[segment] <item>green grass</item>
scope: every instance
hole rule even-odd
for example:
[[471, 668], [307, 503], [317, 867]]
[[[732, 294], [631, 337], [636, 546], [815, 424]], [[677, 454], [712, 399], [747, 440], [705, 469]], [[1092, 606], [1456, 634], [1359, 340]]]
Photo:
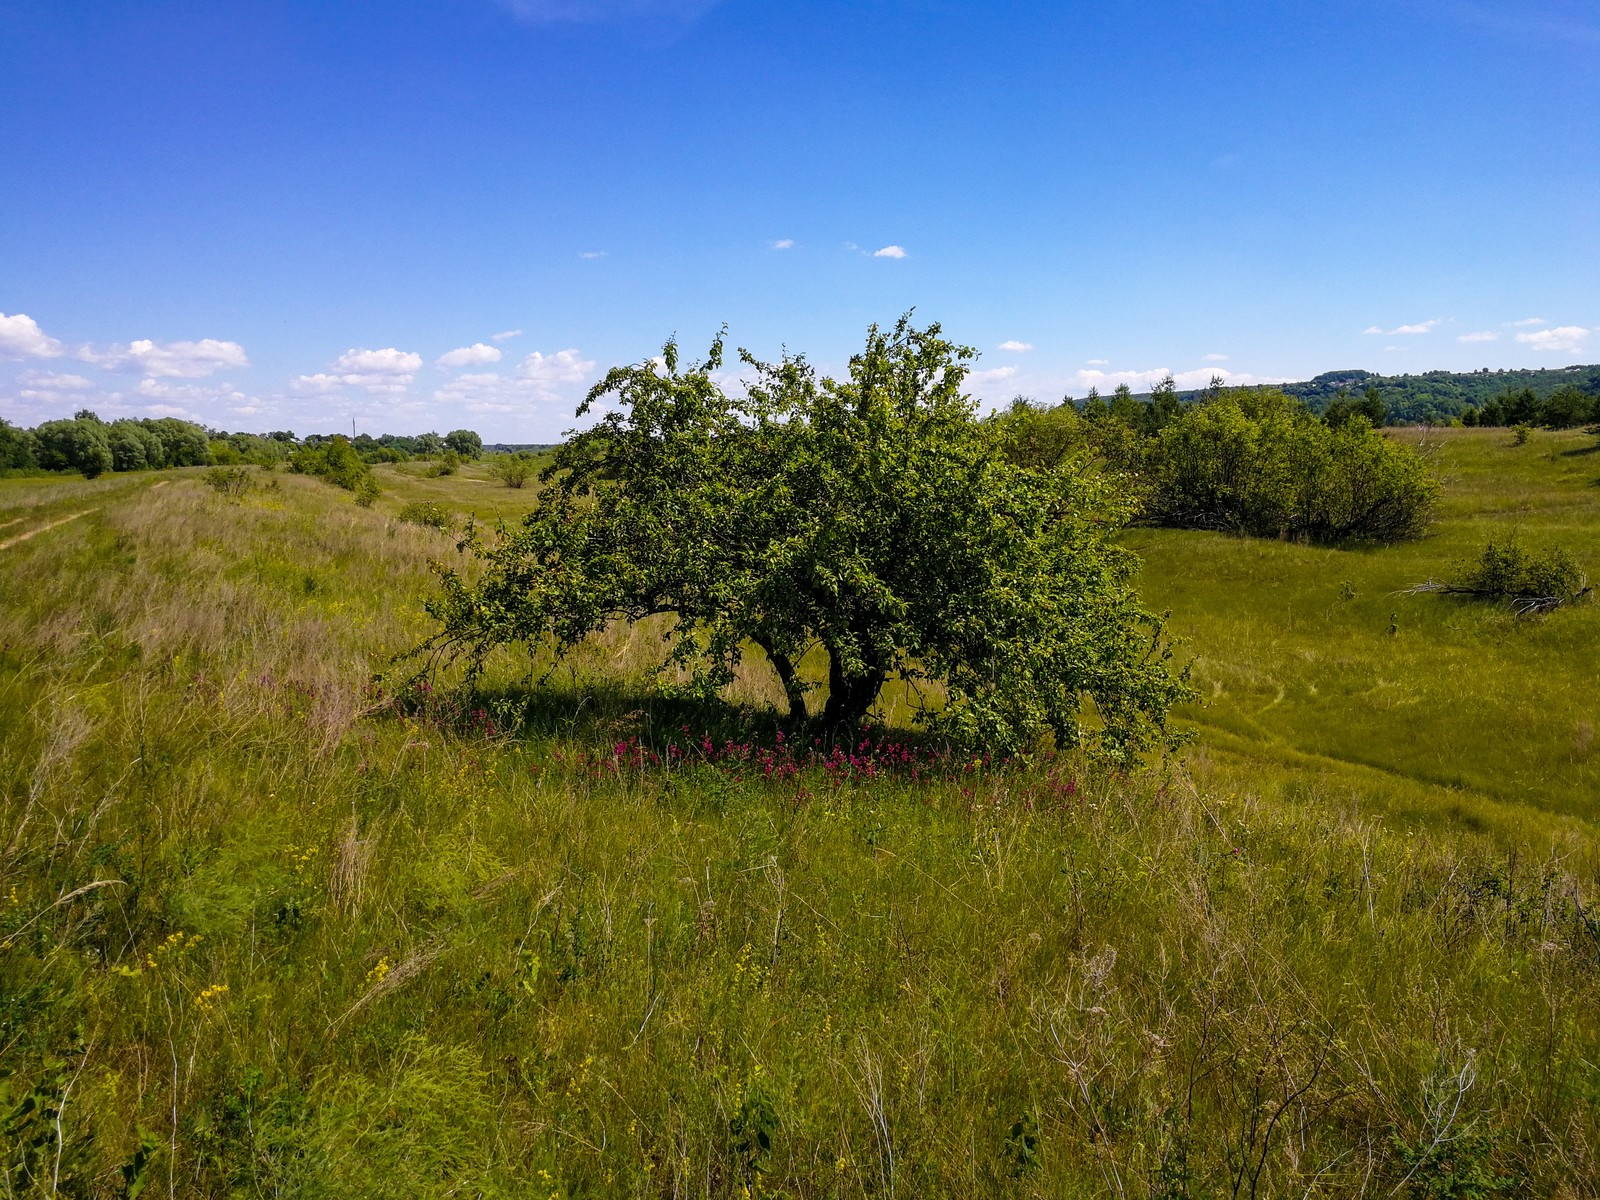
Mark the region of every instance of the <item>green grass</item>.
[[[1390, 598], [1515, 520], [1595, 564], [1598, 458], [1558, 454], [1589, 443], [1542, 434], [1517, 451], [1477, 433], [1441, 445], [1446, 511], [1436, 536], [1411, 546], [1354, 552], [1137, 530], [1152, 602], [1172, 605], [1206, 698], [1197, 748], [1139, 775], [1109, 776], [1066, 759], [1010, 771], [963, 764], [873, 778], [812, 768], [779, 780], [744, 762], [637, 768], [615, 758], [616, 741], [770, 726], [770, 718], [676, 708], [636, 689], [648, 634], [610, 636], [509, 734], [475, 721], [421, 721], [380, 704], [367, 681], [426, 628], [419, 609], [453, 537], [393, 519], [407, 501], [512, 517], [533, 493], [388, 469], [374, 509], [319, 481], [286, 475], [230, 504], [188, 472], [86, 483], [0, 481], [0, 538], [83, 511], [0, 555], [0, 1168], [0, 1195], [115, 1195], [134, 1177], [150, 1196], [1345, 1196], [1595, 1195], [1600, 1163], [1600, 949], [1591, 766], [1574, 739], [1596, 641], [1592, 607], [1529, 623], [1436, 597]], [[753, 663], [738, 693], [752, 705], [774, 691]]]
[[[1333, 549], [1207, 534], [1141, 530], [1128, 540], [1146, 559], [1141, 585], [1148, 604], [1173, 611], [1172, 629], [1185, 643], [1203, 701], [1184, 713], [1217, 747], [1266, 763], [1324, 763], [1415, 817], [1463, 815], [1517, 832], [1562, 825], [1558, 818], [1596, 819], [1600, 772], [1594, 666], [1600, 643], [1600, 606], [1585, 604], [1538, 619], [1518, 619], [1503, 607], [1442, 596], [1401, 594], [1411, 585], [1448, 574], [1456, 560], [1476, 557], [1486, 541], [1514, 534], [1530, 546], [1562, 545], [1600, 575], [1600, 461], [1592, 435], [1540, 433], [1518, 448], [1504, 430], [1430, 431], [1425, 446], [1446, 486], [1439, 520], [1430, 537], [1386, 548]], [[1442, 789], [1448, 800], [1415, 786]]]

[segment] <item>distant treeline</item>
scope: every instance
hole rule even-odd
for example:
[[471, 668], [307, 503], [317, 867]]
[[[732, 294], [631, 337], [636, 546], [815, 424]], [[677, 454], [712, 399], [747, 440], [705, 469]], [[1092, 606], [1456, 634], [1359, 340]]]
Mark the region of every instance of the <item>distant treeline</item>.
[[194, 466], [254, 464], [268, 467], [340, 443], [364, 464], [440, 458], [450, 453], [463, 460], [481, 456], [484, 442], [476, 432], [462, 429], [443, 434], [355, 436], [312, 434], [300, 439], [291, 430], [266, 433], [230, 433], [174, 418], [103, 420], [91, 410], [81, 410], [71, 418], [44, 422], [32, 429], [16, 427], [0, 418], [0, 472], [54, 471], [78, 472], [91, 479], [105, 473]]
[[[1561, 428], [1600, 422], [1600, 365], [1559, 368], [1465, 372], [1434, 371], [1413, 375], [1386, 376], [1362, 370], [1346, 370], [1323, 373], [1311, 380], [1281, 384], [1281, 390], [1320, 415], [1336, 403], [1374, 393], [1384, 404], [1390, 423], [1449, 425], [1459, 420], [1463, 425], [1538, 425]], [[1179, 400], [1190, 401], [1205, 395], [1204, 391], [1178, 392]], [[1148, 400], [1148, 394], [1134, 399]]]
[[1109, 401], [1094, 393], [1084, 402], [1042, 408], [1021, 397], [994, 418], [1009, 456], [1020, 464], [1045, 468], [1096, 460], [1122, 475], [1137, 497], [1141, 518], [1153, 524], [1329, 542], [1360, 541], [1392, 542], [1420, 534], [1430, 519], [1438, 488], [1416, 451], [1376, 432], [1387, 416], [1377, 396], [1341, 397], [1321, 415], [1279, 388], [1212, 389], [1185, 404], [1169, 378], [1144, 400], [1122, 387]]

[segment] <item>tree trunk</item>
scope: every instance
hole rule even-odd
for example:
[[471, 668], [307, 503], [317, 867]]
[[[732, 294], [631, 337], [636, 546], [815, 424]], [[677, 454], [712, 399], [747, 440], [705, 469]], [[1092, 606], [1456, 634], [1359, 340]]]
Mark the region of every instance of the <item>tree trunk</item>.
[[830, 650], [829, 693], [823, 716], [824, 725], [830, 730], [858, 725], [876, 699], [886, 677], [886, 671], [875, 667], [860, 675], [846, 675], [841, 668], [839, 655]]
[[787, 655], [777, 652], [762, 638], [755, 641], [763, 650], [779, 676], [789, 705], [789, 718], [794, 721], [804, 722], [810, 719], [804, 696], [804, 686], [793, 664]]
[[810, 719], [805, 700], [803, 685], [793, 665], [787, 656], [779, 653], [769, 653], [769, 658], [778, 674], [783, 685], [789, 706], [789, 716], [791, 720], [802, 722]]

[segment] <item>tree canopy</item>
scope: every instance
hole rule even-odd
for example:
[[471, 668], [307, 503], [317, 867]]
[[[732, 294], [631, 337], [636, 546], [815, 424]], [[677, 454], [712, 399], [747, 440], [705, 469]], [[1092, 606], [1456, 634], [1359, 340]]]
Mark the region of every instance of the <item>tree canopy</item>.
[[436, 658], [465, 657], [476, 672], [494, 647], [510, 644], [550, 645], [561, 654], [611, 623], [667, 616], [662, 669], [683, 669], [701, 694], [725, 687], [750, 646], [759, 647], [782, 683], [793, 719], [811, 718], [816, 685], [801, 670], [802, 659], [819, 647], [828, 662], [821, 722], [836, 729], [864, 719], [887, 679], [901, 677], [924, 699], [919, 721], [964, 743], [1013, 748], [1052, 733], [1058, 746], [1092, 745], [1122, 759], [1173, 741], [1166, 712], [1188, 690], [1158, 620], [1140, 609], [1130, 584], [1138, 559], [1109, 540], [1132, 510], [1116, 478], [1088, 469], [1030, 467], [1008, 458], [1001, 429], [980, 418], [962, 387], [973, 352], [903, 318], [889, 331], [873, 326], [844, 379], [820, 378], [801, 356], [766, 364], [740, 352], [751, 379], [744, 395], [729, 395], [717, 384], [725, 350], [720, 336], [704, 361], [685, 365], [672, 341], [658, 361], [614, 368], [588, 393], [579, 415], [608, 400], [612, 411], [559, 448], [534, 511], [490, 540], [471, 530], [463, 544], [482, 570], [442, 569], [442, 593], [428, 605], [440, 628], [419, 650]]

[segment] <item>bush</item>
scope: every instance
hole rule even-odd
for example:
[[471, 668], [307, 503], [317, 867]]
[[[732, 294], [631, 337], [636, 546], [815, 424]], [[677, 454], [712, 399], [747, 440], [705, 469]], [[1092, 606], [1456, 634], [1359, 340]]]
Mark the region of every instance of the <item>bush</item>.
[[523, 488], [535, 472], [535, 461], [532, 456], [521, 452], [496, 456], [491, 465], [491, 473], [509, 488]]
[[1410, 590], [1415, 593], [1451, 594], [1486, 600], [1510, 603], [1519, 614], [1542, 613], [1587, 597], [1591, 591], [1584, 573], [1570, 554], [1563, 548], [1551, 547], [1539, 552], [1529, 552], [1513, 539], [1500, 544], [1489, 542], [1477, 559], [1459, 561], [1449, 581], [1431, 580]]
[[1334, 426], [1316, 419], [1307, 409], [1275, 388], [1232, 393], [1183, 409], [1152, 442], [1136, 468], [1149, 488], [1147, 516], [1158, 523], [1180, 527], [1230, 530], [1262, 536], [1289, 536], [1321, 541], [1358, 540], [1390, 542], [1419, 535], [1431, 516], [1438, 488], [1417, 453], [1378, 434], [1359, 411], [1351, 413]]
[[358, 503], [368, 507], [381, 492], [370, 467], [361, 457], [343, 435], [336, 435], [326, 442], [301, 447], [290, 459], [290, 467], [294, 472], [316, 476], [342, 488], [354, 492]]
[[1513, 436], [1513, 444], [1517, 446], [1525, 445], [1529, 440], [1531, 433], [1531, 427], [1527, 424], [1517, 424], [1512, 428]]
[[404, 522], [447, 531], [451, 525], [450, 516], [441, 505], [431, 502], [415, 502], [404, 505], [399, 512], [399, 519]]
[[239, 502], [252, 485], [252, 472], [244, 466], [232, 466], [216, 466], [206, 471], [202, 477], [205, 484], [224, 497]]

